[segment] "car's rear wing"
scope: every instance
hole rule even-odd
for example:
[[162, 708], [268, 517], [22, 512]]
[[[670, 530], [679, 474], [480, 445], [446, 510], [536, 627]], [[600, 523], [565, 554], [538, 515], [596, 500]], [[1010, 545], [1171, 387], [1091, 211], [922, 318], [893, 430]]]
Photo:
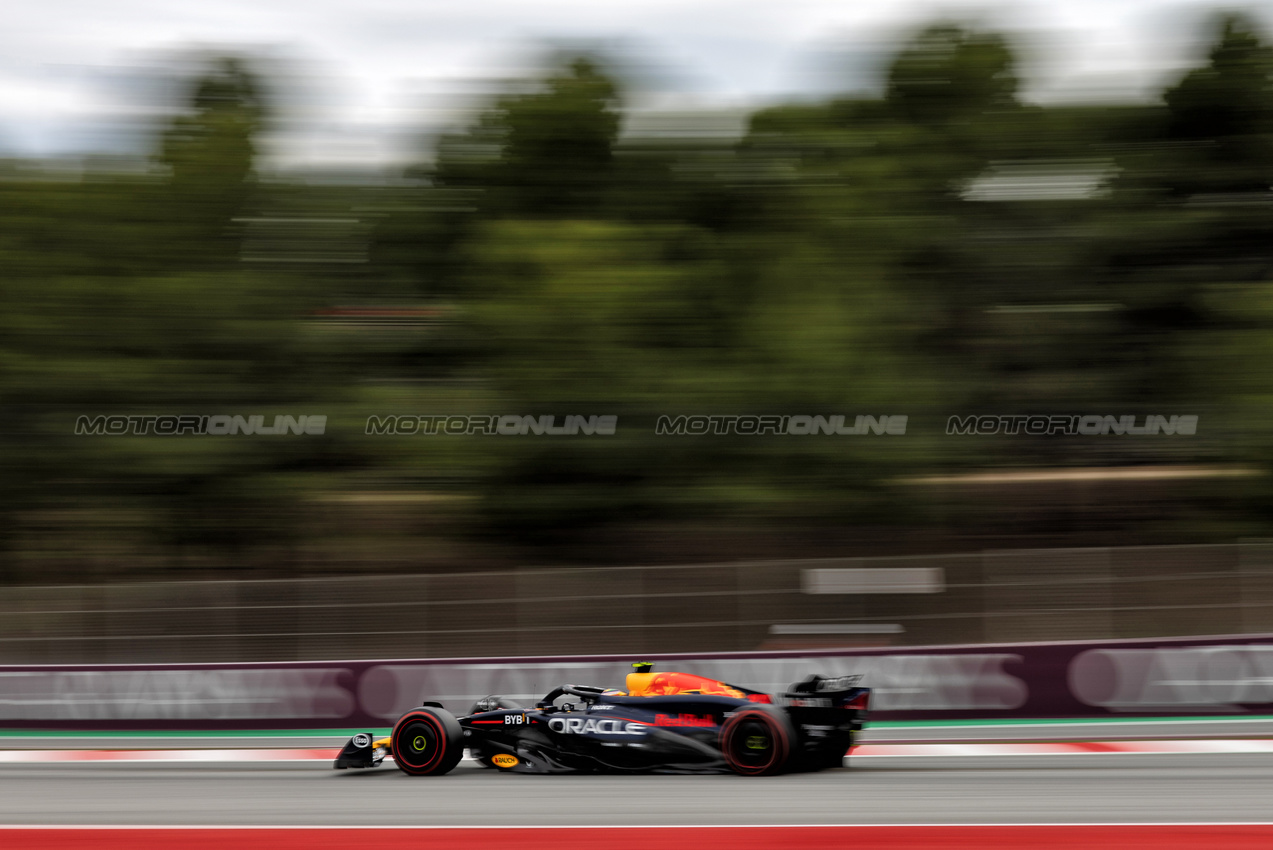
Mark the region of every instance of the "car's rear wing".
[[789, 706], [800, 707], [821, 707], [854, 709], [864, 713], [869, 710], [870, 696], [870, 689], [861, 685], [862, 675], [851, 675], [829, 678], [813, 674], [802, 681], [791, 685], [788, 691], [781, 695], [782, 702]]

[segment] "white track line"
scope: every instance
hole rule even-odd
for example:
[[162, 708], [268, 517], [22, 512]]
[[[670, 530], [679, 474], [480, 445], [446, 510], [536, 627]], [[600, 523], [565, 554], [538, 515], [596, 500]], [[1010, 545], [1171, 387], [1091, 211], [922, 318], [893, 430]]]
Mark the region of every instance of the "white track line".
[[949, 757], [1079, 755], [1139, 754], [1182, 754], [1273, 753], [1273, 740], [1261, 739], [1212, 739], [1208, 740], [1114, 741], [1088, 742], [1012, 743], [1008, 742], [912, 744], [880, 744], [856, 746], [850, 755], [854, 758], [890, 757]]
[[0, 763], [120, 762], [261, 762], [334, 760], [339, 753], [339, 749], [273, 749], [258, 748], [254, 749], [136, 750], [0, 750]]

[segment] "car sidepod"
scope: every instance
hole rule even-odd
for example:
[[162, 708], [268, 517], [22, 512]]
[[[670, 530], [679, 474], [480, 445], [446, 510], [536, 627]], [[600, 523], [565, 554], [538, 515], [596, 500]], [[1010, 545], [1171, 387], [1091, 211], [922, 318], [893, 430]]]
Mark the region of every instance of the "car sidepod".
[[719, 748], [719, 730], [726, 714], [746, 702], [726, 697], [693, 695], [652, 698], [604, 695], [583, 704], [560, 708], [485, 712], [461, 719], [470, 753], [481, 763], [513, 772], [549, 773], [564, 772], [708, 772], [725, 768]]

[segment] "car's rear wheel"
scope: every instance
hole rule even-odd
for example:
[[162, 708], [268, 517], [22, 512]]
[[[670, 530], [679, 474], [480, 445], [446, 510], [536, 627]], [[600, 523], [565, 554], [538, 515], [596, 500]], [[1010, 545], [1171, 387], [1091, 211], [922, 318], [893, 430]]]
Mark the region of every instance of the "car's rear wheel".
[[736, 773], [743, 775], [770, 775], [782, 772], [787, 766], [791, 756], [794, 731], [787, 716], [778, 708], [759, 704], [736, 712], [724, 722], [721, 732], [721, 749], [727, 765]]
[[429, 707], [422, 707], [405, 713], [396, 723], [391, 736], [391, 749], [397, 768], [410, 775], [438, 775], [447, 773], [457, 765], [463, 754], [462, 741], [463, 731], [454, 716], [444, 709]]

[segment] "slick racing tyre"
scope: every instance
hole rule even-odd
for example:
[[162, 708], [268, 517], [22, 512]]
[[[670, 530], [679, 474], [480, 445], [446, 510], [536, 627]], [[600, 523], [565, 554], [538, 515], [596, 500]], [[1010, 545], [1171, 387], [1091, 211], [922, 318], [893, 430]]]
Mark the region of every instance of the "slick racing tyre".
[[786, 714], [774, 706], [759, 704], [738, 711], [724, 722], [720, 735], [721, 750], [727, 765], [736, 773], [749, 776], [770, 775], [782, 772], [787, 767], [791, 756], [794, 731]]
[[391, 735], [391, 751], [398, 768], [409, 775], [440, 775], [451, 771], [459, 762], [463, 755], [462, 730], [454, 716], [444, 709], [429, 707], [421, 707], [407, 712], [396, 723]]

